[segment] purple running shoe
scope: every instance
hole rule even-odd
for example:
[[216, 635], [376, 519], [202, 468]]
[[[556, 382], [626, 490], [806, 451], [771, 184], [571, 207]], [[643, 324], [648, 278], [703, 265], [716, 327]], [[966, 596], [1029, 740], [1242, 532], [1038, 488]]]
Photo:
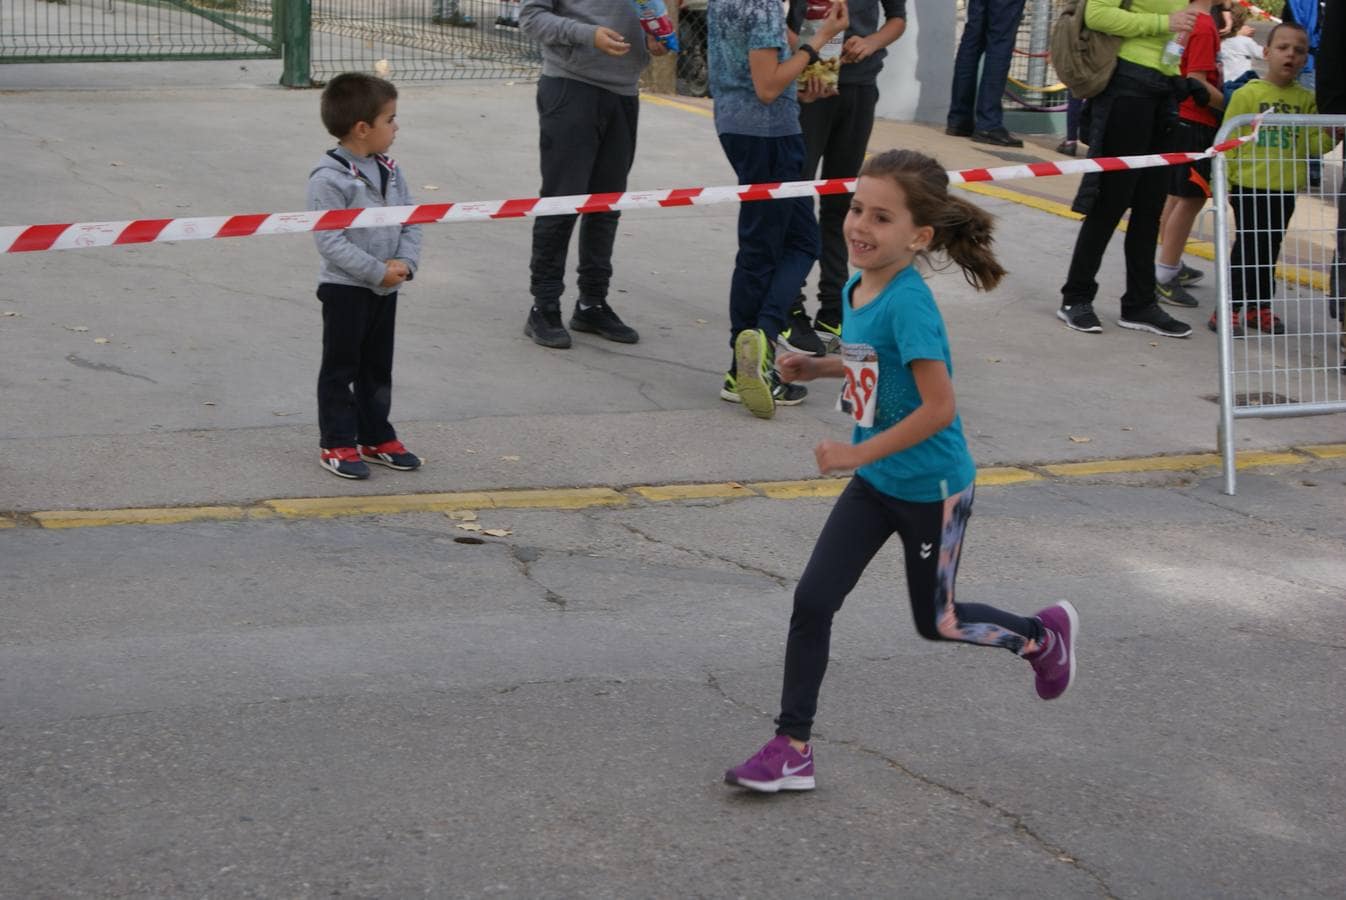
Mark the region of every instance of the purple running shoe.
[[1048, 635], [1046, 645], [1029, 659], [1036, 675], [1035, 684], [1037, 693], [1043, 700], [1051, 700], [1059, 697], [1072, 685], [1076, 672], [1076, 653], [1075, 646], [1079, 628], [1078, 612], [1068, 601], [1062, 601], [1038, 612], [1035, 616], [1042, 624]]
[[725, 772], [725, 783], [736, 785], [760, 792], [773, 793], [783, 790], [811, 790], [815, 788], [814, 759], [811, 745], [805, 755], [794, 749], [786, 735], [778, 735], [766, 744], [753, 756], [742, 764]]

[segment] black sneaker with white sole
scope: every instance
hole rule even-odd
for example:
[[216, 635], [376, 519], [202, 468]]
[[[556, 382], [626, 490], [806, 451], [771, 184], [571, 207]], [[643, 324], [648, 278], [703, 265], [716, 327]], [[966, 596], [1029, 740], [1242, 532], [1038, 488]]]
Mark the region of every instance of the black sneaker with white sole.
[[[799, 405], [809, 395], [806, 387], [798, 384], [782, 382], [776, 374], [768, 377], [772, 387], [772, 393], [775, 406], [790, 406]], [[737, 379], [735, 373], [726, 373], [720, 393], [720, 398], [729, 402], [741, 403], [742, 399], [738, 391]]]
[[1188, 338], [1192, 331], [1190, 326], [1172, 317], [1156, 303], [1140, 309], [1125, 312], [1118, 318], [1117, 323], [1120, 327], [1147, 332], [1165, 337]]
[[793, 311], [788, 320], [788, 327], [779, 334], [778, 341], [786, 350], [821, 357], [827, 355], [827, 347], [814, 329], [807, 314], [802, 308]]
[[1167, 284], [1156, 282], [1156, 298], [1158, 302], [1182, 308], [1195, 308], [1199, 306], [1199, 302], [1182, 284], [1179, 278], [1175, 278]]
[[625, 324], [605, 301], [592, 302], [581, 299], [577, 303], [569, 324], [571, 330], [595, 334], [617, 343], [634, 344], [640, 340], [636, 330]]
[[1055, 313], [1070, 329], [1086, 333], [1101, 333], [1102, 329], [1101, 322], [1093, 309], [1091, 302], [1083, 301], [1068, 305], [1062, 305]]

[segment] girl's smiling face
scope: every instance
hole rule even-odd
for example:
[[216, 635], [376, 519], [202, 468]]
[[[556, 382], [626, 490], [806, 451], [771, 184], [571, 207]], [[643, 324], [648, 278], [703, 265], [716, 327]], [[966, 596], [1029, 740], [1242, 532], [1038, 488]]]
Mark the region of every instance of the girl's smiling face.
[[860, 176], [843, 227], [851, 264], [864, 271], [879, 271], [890, 270], [895, 273], [910, 264], [918, 252], [928, 247], [934, 232], [932, 226], [916, 226], [907, 204], [905, 192], [893, 178], [880, 176]]

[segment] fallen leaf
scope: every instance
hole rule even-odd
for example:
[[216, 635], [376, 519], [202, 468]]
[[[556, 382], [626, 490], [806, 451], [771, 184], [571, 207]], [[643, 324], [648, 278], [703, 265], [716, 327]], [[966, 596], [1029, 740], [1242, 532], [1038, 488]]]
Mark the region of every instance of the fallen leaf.
[[447, 512], [446, 516], [454, 520], [469, 522], [476, 521], [478, 517], [476, 513], [470, 510], [457, 510]]
[[496, 537], [504, 537], [512, 534], [511, 530], [495, 528], [496, 529], [486, 529], [481, 533]]
[[431, 184], [423, 185], [423, 190], [432, 191], [437, 191], [441, 188], [437, 185]]
[[698, 318], [694, 320], [696, 324], [701, 325], [708, 324], [708, 320], [702, 318]]
[[79, 333], [84, 333], [89, 331], [89, 328], [86, 326], [63, 326], [68, 330]]
[[519, 461], [520, 457], [516, 455], [507, 455], [499, 457], [503, 461]]
[[103, 337], [99, 337], [94, 339], [95, 344], [110, 344], [110, 339]]
[[998, 363], [1002, 361], [1001, 358], [993, 357], [987, 357], [987, 361], [991, 363]]
[[210, 406], [212, 407], [217, 405], [214, 401], [203, 401], [203, 405], [206, 406]]
[[112, 161], [108, 164], [112, 167], [119, 167], [124, 164], [120, 161]]
[[1085, 436], [1069, 435], [1069, 441], [1076, 443], [1088, 443], [1092, 441], [1092, 437]]
[[1158, 342], [1150, 342], [1150, 346], [1153, 347], [1157, 347], [1159, 346]]
[[6, 311], [2, 314], [6, 317], [15, 317], [19, 314], [14, 311]]
[[1121, 430], [1124, 431], [1129, 432], [1134, 430], [1133, 427], [1129, 426], [1121, 426]]
[[373, 68], [376, 74], [381, 77], [387, 77], [391, 71], [391, 66], [386, 58], [376, 61]]
[[472, 532], [478, 532], [482, 530], [481, 526], [477, 524], [468, 522], [469, 523], [458, 523], [456, 527], [462, 530]]
[[273, 411], [273, 416], [281, 417], [285, 417], [292, 416], [298, 413], [290, 412]]
[[472, 449], [465, 449], [464, 453], [471, 454], [475, 454], [479, 451]]

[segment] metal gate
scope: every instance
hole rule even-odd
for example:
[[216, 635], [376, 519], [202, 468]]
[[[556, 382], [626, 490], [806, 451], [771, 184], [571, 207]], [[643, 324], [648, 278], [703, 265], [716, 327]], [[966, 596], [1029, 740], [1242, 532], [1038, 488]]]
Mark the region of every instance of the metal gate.
[[0, 63], [236, 59], [280, 58], [286, 0], [6, 0], [0, 7]]
[[[1341, 155], [1334, 148], [1346, 123], [1346, 116], [1266, 114], [1257, 140], [1213, 161], [1217, 305], [1215, 320], [1219, 335], [1220, 393], [1219, 438], [1226, 494], [1235, 493], [1234, 422], [1241, 418], [1274, 418], [1346, 412], [1346, 304], [1343, 300], [1342, 269], [1346, 269]], [[1224, 122], [1216, 143], [1236, 132], [1243, 134], [1257, 117], [1244, 114]]]

